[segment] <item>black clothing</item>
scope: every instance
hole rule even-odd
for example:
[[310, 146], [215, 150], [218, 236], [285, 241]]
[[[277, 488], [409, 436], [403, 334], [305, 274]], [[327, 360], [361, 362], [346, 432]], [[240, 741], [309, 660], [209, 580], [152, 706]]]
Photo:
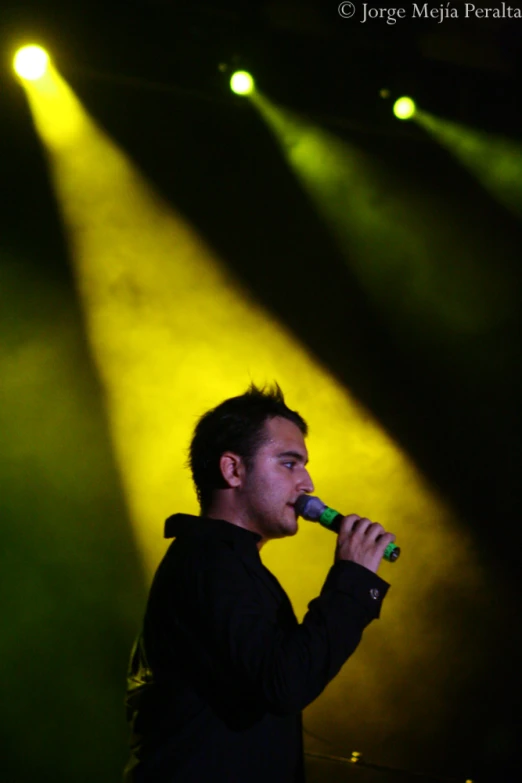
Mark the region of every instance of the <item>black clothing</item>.
[[352, 562], [340, 561], [332, 565], [319, 597], [312, 600], [302, 623], [298, 624], [290, 602], [279, 582], [262, 563], [256, 545], [261, 536], [224, 521], [178, 514], [166, 520], [165, 537], [175, 537], [154, 576], [141, 633], [133, 649], [128, 676], [127, 713], [132, 729], [132, 756], [126, 770], [125, 781], [139, 783], [300, 783], [304, 781], [301, 711], [318, 696], [357, 647], [364, 628], [379, 615], [381, 602], [389, 586], [373, 572]]

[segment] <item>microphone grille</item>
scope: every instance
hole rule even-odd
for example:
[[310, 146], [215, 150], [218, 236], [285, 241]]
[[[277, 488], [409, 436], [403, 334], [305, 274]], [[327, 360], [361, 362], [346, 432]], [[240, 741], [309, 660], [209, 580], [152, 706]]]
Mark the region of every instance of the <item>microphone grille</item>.
[[295, 504], [295, 508], [299, 516], [300, 516], [309, 521], [318, 521], [326, 506], [318, 497], [305, 495], [300, 495]]

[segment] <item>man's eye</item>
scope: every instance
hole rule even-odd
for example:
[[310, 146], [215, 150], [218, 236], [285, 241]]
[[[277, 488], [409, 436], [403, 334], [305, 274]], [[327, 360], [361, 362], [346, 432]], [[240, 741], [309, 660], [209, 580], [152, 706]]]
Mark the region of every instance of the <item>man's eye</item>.
[[288, 467], [292, 468], [294, 467], [296, 463], [292, 461], [293, 462], [287, 462], [283, 463], [285, 467]]

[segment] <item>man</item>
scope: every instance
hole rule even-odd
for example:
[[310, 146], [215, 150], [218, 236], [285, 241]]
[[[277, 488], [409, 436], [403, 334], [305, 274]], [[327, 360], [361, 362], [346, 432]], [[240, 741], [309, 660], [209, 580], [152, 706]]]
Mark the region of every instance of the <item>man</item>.
[[190, 450], [190, 465], [201, 509], [201, 517], [177, 514], [166, 520], [165, 537], [175, 537], [157, 571], [150, 592], [142, 631], [131, 654], [127, 695], [127, 712], [132, 728], [132, 754], [124, 779], [139, 783], [303, 783], [304, 777], [301, 711], [321, 693], [359, 644], [364, 627], [379, 616], [381, 603], [390, 586], [375, 574], [387, 545], [396, 538], [379, 525], [353, 514], [343, 519], [337, 540], [336, 555], [319, 597], [312, 600], [302, 623], [298, 623], [287, 595], [273, 575], [263, 566], [258, 552], [266, 541], [296, 534], [298, 526], [294, 503], [302, 493], [311, 493], [314, 487], [307, 469], [306, 422], [286, 406], [281, 390], [265, 391], [252, 386], [244, 395], [232, 398], [205, 414], [197, 424]]

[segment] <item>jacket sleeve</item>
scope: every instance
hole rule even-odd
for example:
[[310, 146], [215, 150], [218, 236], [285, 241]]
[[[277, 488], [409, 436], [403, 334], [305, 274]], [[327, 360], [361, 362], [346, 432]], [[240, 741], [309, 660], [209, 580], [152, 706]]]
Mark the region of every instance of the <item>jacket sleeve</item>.
[[380, 607], [389, 585], [368, 569], [349, 561], [336, 562], [331, 568], [319, 596], [311, 601], [302, 623], [291, 627], [278, 621], [278, 613], [267, 609], [267, 604], [248, 572], [230, 551], [216, 563], [200, 571], [197, 576], [196, 610], [203, 643], [211, 654], [242, 683], [246, 691], [252, 692], [268, 711], [278, 714], [294, 713], [303, 709], [321, 693], [359, 644], [364, 628], [380, 614]]

